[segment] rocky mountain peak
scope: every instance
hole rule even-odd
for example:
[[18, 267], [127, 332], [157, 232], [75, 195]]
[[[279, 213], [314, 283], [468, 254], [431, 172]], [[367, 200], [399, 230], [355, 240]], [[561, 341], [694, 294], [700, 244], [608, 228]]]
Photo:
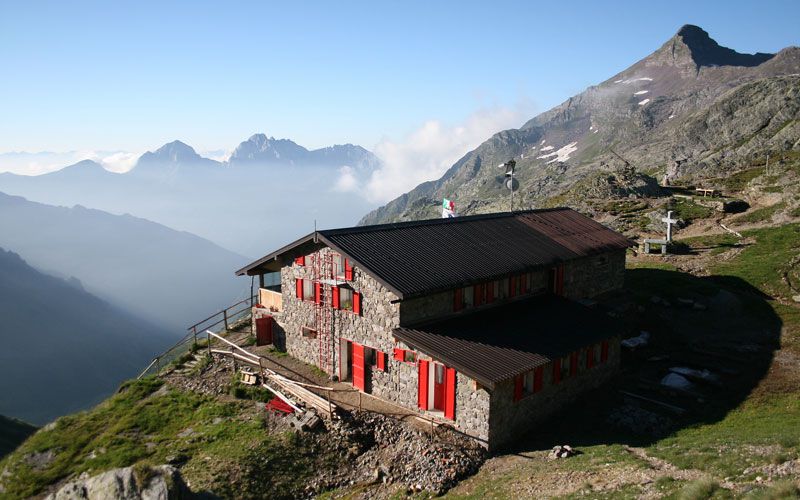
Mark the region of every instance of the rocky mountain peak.
[[162, 146], [153, 153], [150, 153], [157, 159], [162, 161], [181, 162], [189, 161], [198, 159], [200, 157], [192, 147], [178, 140], [176, 140]]
[[658, 51], [653, 55], [662, 60], [666, 56], [672, 60], [673, 65], [681, 67], [691, 67], [696, 70], [701, 67], [730, 66], [750, 67], [759, 65], [771, 59], [775, 55], [764, 53], [748, 54], [740, 53], [734, 50], [720, 45], [704, 30], [698, 26], [687, 24], [680, 28], [676, 34]]

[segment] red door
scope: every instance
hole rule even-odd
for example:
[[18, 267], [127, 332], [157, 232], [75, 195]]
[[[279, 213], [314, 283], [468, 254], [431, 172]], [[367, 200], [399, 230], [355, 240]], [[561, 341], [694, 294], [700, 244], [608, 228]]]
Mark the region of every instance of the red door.
[[353, 385], [362, 391], [365, 391], [366, 387], [365, 380], [365, 359], [364, 346], [353, 342], [352, 370]]
[[436, 410], [444, 411], [445, 407], [445, 369], [444, 365], [438, 363], [434, 363], [433, 397], [433, 409]]
[[418, 363], [418, 407], [423, 410], [428, 410], [428, 361], [420, 360]]
[[444, 413], [445, 417], [451, 420], [455, 420], [455, 406], [456, 372], [454, 368], [447, 368], [445, 379], [446, 380], [445, 401]]
[[259, 346], [273, 343], [273, 331], [272, 333], [273, 320], [272, 316], [267, 316], [256, 319], [256, 342]]

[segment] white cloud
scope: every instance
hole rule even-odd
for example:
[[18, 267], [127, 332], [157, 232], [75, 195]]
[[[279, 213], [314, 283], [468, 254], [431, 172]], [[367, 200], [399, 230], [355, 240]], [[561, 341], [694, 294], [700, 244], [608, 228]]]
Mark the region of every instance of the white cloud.
[[142, 153], [121, 152], [117, 152], [110, 155], [102, 157], [99, 162], [109, 171], [120, 173], [126, 172], [133, 168], [141, 154]]
[[116, 172], [126, 172], [134, 166], [141, 154], [136, 152], [114, 151], [80, 150], [82, 151], [52, 152], [38, 152], [34, 153], [20, 152], [0, 153], [0, 172], [6, 171], [24, 175], [38, 175], [55, 171], [84, 160], [91, 160], [100, 164], [109, 171]]
[[339, 176], [333, 188], [335, 191], [344, 192], [352, 192], [358, 190], [358, 181], [353, 168], [349, 166], [343, 166], [339, 168]]
[[[496, 107], [480, 109], [468, 116], [462, 123], [455, 125], [447, 125], [438, 120], [429, 120], [402, 140], [384, 139], [376, 145], [373, 151], [384, 162], [382, 167], [374, 171], [366, 182], [359, 187], [359, 192], [370, 202], [386, 202], [424, 182], [440, 178], [446, 170], [465, 154], [476, 147], [499, 131], [521, 126], [534, 113], [530, 102], [522, 102], [514, 108]], [[339, 181], [353, 190], [356, 179], [345, 178], [352, 175], [352, 171], [341, 172]]]
[[232, 153], [232, 150], [222, 149], [212, 150], [201, 151], [197, 152], [202, 156], [219, 162], [223, 162], [227, 161]]

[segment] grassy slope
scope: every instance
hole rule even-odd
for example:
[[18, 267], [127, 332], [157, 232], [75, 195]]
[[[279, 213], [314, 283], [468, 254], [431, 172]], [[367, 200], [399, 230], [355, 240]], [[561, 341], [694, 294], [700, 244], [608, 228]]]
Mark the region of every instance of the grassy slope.
[[[268, 493], [273, 497], [290, 497], [302, 490], [304, 480], [312, 474], [315, 458], [312, 451], [287, 433], [270, 432], [262, 418], [252, 411], [254, 403], [235, 400], [222, 401], [201, 395], [165, 388], [160, 381], [151, 378], [127, 383], [122, 391], [91, 410], [58, 419], [54, 428], [40, 431], [27, 440], [17, 451], [0, 461], [0, 470], [7, 469], [13, 474], [14, 482], [4, 485], [9, 498], [23, 498], [42, 492], [45, 485], [86, 472], [94, 473], [116, 467], [129, 466], [141, 467], [166, 463], [169, 459], [184, 463], [182, 473], [195, 491], [209, 491], [227, 498], [254, 498]], [[55, 459], [44, 468], [34, 469], [25, 459], [30, 453], [56, 451]], [[255, 473], [262, 479], [258, 484], [247, 480]], [[236, 480], [236, 491], [230, 484]]]
[[[496, 459], [450, 493], [447, 498], [507, 498], [537, 496], [562, 484], [574, 484], [567, 496], [577, 498], [635, 498], [645, 491], [636, 472], [650, 469], [651, 465], [623, 451], [622, 444], [642, 445], [648, 455], [666, 460], [682, 469], [692, 469], [708, 475], [709, 479], [677, 480], [668, 475], [656, 481], [649, 492], [672, 498], [730, 498], [733, 494], [718, 485], [726, 476], [742, 482], [754, 481], [756, 474], [742, 475], [746, 468], [800, 458], [800, 377], [774, 360], [769, 370], [741, 404], [714, 421], [686, 425], [665, 438], [637, 444], [639, 437], [612, 430], [602, 422], [592, 421], [597, 414], [591, 406], [582, 408], [554, 423], [547, 436], [522, 445], [512, 454]], [[756, 240], [732, 260], [718, 262], [711, 270], [715, 276], [701, 280], [680, 273], [670, 272], [669, 281], [653, 282], [652, 274], [638, 275], [634, 269], [629, 273], [628, 286], [645, 301], [653, 293], [678, 296], [690, 292], [700, 296], [713, 294], [720, 286], [738, 294], [748, 308], [759, 302], [773, 311], [782, 322], [781, 353], [800, 357], [800, 306], [784, 300], [792, 292], [781, 278], [789, 261], [800, 249], [800, 224], [787, 226], [747, 231], [745, 235]], [[748, 496], [770, 498], [798, 498], [800, 491], [791, 483], [779, 482], [771, 487], [754, 486]], [[584, 454], [569, 460], [552, 462], [544, 460], [546, 450], [553, 444], [576, 443]], [[689, 241], [693, 245], [720, 246], [721, 251], [728, 250], [736, 238], [726, 235]], [[764, 300], [749, 296], [753, 289], [744, 290], [744, 283], [780, 300]], [[672, 265], [655, 261], [645, 267], [666, 271], [675, 271]], [[608, 485], [608, 477], [619, 477], [618, 484]], [[752, 314], [774, 313], [754, 308]]]

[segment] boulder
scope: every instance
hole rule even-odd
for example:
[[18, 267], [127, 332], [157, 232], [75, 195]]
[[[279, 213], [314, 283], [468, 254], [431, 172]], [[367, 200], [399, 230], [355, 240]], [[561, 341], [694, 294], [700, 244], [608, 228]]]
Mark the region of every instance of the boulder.
[[147, 469], [145, 477], [139, 477], [133, 467], [118, 468], [90, 477], [84, 477], [68, 482], [55, 492], [47, 496], [45, 500], [109, 500], [113, 499], [130, 500], [166, 500], [170, 498], [179, 498], [188, 493], [188, 489], [184, 483], [177, 469], [169, 465], [162, 465]]

